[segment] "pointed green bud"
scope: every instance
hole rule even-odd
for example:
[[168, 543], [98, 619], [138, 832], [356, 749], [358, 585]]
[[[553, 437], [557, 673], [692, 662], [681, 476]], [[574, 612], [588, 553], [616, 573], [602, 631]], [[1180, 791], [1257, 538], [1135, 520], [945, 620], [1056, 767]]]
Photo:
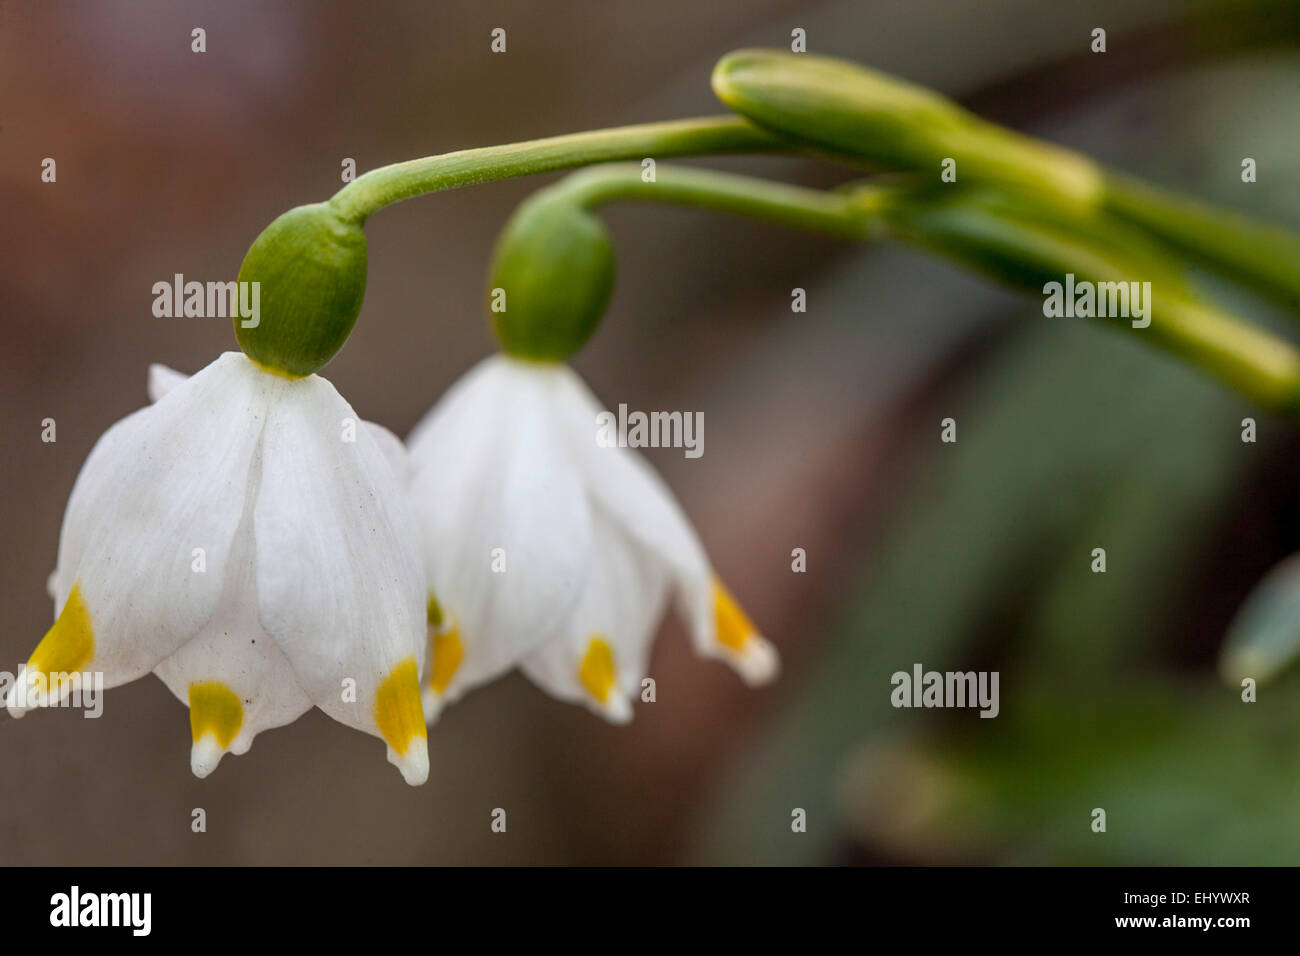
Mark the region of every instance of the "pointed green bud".
[[729, 108], [768, 130], [873, 164], [933, 175], [936, 182], [993, 183], [1050, 193], [1068, 201], [1090, 205], [1099, 201], [1103, 191], [1103, 174], [1089, 158], [985, 121], [934, 91], [847, 61], [807, 54], [751, 49], [728, 53], [716, 66], [711, 80], [716, 94]]
[[324, 366], [342, 347], [357, 320], [364, 297], [367, 272], [367, 245], [361, 223], [340, 217], [329, 203], [320, 203], [293, 208], [276, 219], [258, 236], [246, 255], [238, 276], [240, 283], [257, 283], [258, 314], [252, 317], [234, 316], [235, 334], [242, 351], [265, 368], [293, 377], [307, 376]]
[[534, 195], [517, 209], [498, 240], [489, 273], [488, 308], [493, 327], [504, 351], [514, 357], [545, 361], [563, 361], [575, 353], [594, 332], [610, 299], [617, 269], [612, 243], [601, 221], [587, 209], [563, 193], [547, 189]]
[[1252, 678], [1262, 683], [1277, 675], [1300, 656], [1300, 554], [1286, 560], [1273, 569], [1250, 594], [1230, 626], [1220, 655], [1219, 670], [1224, 679], [1235, 687], [1245, 678]]

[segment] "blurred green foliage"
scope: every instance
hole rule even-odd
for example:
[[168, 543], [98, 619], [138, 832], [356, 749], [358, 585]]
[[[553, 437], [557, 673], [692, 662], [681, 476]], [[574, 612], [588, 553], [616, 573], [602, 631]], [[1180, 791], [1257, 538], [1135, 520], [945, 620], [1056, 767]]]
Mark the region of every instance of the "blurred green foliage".
[[[934, 421], [917, 422], [905, 497], [890, 532], [876, 549], [820, 659], [738, 786], [745, 796], [708, 823], [703, 857], [769, 863], [833, 862], [845, 854], [849, 834], [866, 848], [905, 860], [1196, 863], [1279, 861], [1300, 851], [1299, 767], [1291, 755], [1300, 703], [1280, 685], [1249, 705], [1212, 673], [1171, 674], [1158, 658], [1166, 622], [1197, 613], [1189, 584], [1216, 527], [1216, 501], [1230, 493], [1259, 455], [1239, 438], [1247, 404], [1125, 334], [1110, 334], [1077, 320], [1044, 320], [1040, 313], [994, 351], [968, 381], [926, 407]], [[989, 721], [972, 711], [892, 709], [890, 674], [919, 662], [928, 670], [999, 670], [1002, 714]], [[808, 834], [792, 834], [787, 823], [795, 806], [809, 811]], [[940, 444], [939, 419], [957, 420], [958, 443]], [[1091, 832], [1091, 811], [1100, 806], [1109, 814], [1107, 835]], [[1106, 548], [1107, 573], [1091, 571], [1095, 547]], [[785, 829], [778, 839], [756, 839], [755, 834]]]
[[[1046, 319], [1035, 303], [973, 349], [957, 380], [948, 379], [899, 430], [903, 480], [884, 509], [889, 519], [880, 539], [864, 543], [861, 568], [835, 582], [842, 599], [830, 620], [810, 620], [821, 651], [803, 673], [790, 673], [784, 706], [760, 733], [760, 745], [717, 792], [713, 810], [695, 833], [698, 860], [774, 864], [851, 862], [1117, 864], [1291, 864], [1300, 853], [1300, 674], [1286, 673], [1244, 703], [1240, 686], [1220, 680], [1211, 648], [1182, 652], [1208, 612], [1196, 588], [1240, 558], [1215, 550], [1241, 492], [1294, 434], [1294, 425], [1273, 418], [1143, 343], [1141, 333], [1072, 319]], [[1193, 67], [1114, 97], [1072, 121], [1087, 134], [1064, 139], [1154, 181], [1286, 223], [1300, 204], [1293, 125], [1277, 118], [1293, 114], [1300, 62], [1292, 51]], [[917, 664], [938, 671], [998, 670], [1001, 714], [982, 720], [976, 710], [892, 708], [890, 674]], [[1215, 283], [1228, 306], [1284, 330], [1289, 316]], [[1275, 173], [1247, 186], [1239, 177], [1242, 154]], [[1259, 419], [1259, 444], [1241, 442], [1241, 420]], [[957, 444], [940, 443], [940, 419], [957, 419]], [[1092, 573], [1092, 548], [1106, 548], [1107, 573]], [[807, 811], [807, 833], [790, 830], [793, 809]], [[1134, 126], [1134, 117], [1165, 116], [1164, 125]], [[1096, 808], [1106, 811], [1106, 832], [1093, 832]]]

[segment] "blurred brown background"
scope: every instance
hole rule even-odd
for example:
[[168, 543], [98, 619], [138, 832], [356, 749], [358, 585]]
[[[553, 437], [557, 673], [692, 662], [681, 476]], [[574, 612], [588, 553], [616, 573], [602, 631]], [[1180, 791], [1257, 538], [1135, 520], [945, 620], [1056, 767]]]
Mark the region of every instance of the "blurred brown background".
[[[199, 781], [190, 776], [187, 711], [152, 677], [110, 691], [99, 721], [70, 710], [0, 720], [0, 863], [578, 863], [942, 861], [1091, 858], [1061, 834], [1074, 809], [1125, 803], [1147, 779], [1139, 770], [1057, 797], [1010, 765], [993, 808], [961, 798], [960, 768], [1025, 750], [1010, 698], [1021, 661], [1044, 661], [1033, 686], [1047, 698], [1085, 685], [1071, 654], [1096, 651], [1096, 699], [1128, 698], [1123, 682], [1155, 674], [1174, 697], [1160, 715], [1198, 712], [1197, 694], [1214, 695], [1215, 642], [1250, 583], [1298, 542], [1285, 463], [1297, 447], [1291, 426], [1271, 422], [1250, 463], [1231, 458], [1241, 403], [1163, 358], [1084, 324], [1046, 327], [1033, 306], [904, 249], [856, 247], [680, 209], [616, 207], [606, 214], [619, 250], [620, 281], [606, 323], [575, 364], [608, 405], [705, 411], [708, 442], [702, 459], [650, 452], [695, 521], [720, 573], [785, 656], [776, 687], [752, 693], [720, 665], [695, 660], [676, 622], [666, 624], [652, 659], [660, 700], [616, 730], [512, 677], [470, 694], [430, 731], [431, 782], [412, 790], [384, 760], [382, 744], [312, 712]], [[151, 285], [176, 273], [200, 280], [232, 278], [249, 243], [281, 211], [334, 193], [345, 156], [363, 170], [405, 158], [598, 127], [722, 112], [707, 83], [715, 59], [741, 45], [788, 46], [791, 28], [805, 28], [810, 51], [847, 56], [943, 90], [993, 118], [1052, 137], [1159, 181], [1293, 224], [1300, 222], [1297, 21], [1288, 4], [1000, 0], [809, 2], [135, 2], [0, 2], [0, 313], [3, 317], [0, 572], [7, 618], [0, 667], [15, 671], [51, 621], [46, 589], [67, 494], [91, 445], [110, 424], [143, 403], [150, 361], [193, 372], [235, 344], [227, 320], [153, 318]], [[481, 308], [486, 257], [506, 216], [548, 177], [468, 189], [407, 202], [371, 220], [369, 294], [353, 340], [324, 372], [362, 415], [404, 435], [447, 386], [493, 347]], [[1169, 510], [1140, 535], [1174, 550], [1148, 553], [1136, 587], [1034, 605], [1097, 527], [1139, 525], [1158, 505], [1144, 499], [1106, 519], [1093, 506], [1120, 494], [1108, 482], [1155, 445], [1168, 453], [1146, 473]], [[1003, 721], [917, 714], [901, 736], [889, 736], [888, 673], [918, 660], [940, 669], [1002, 667]], [[1170, 759], [1148, 801], [1151, 821], [1187, 816], [1193, 831], [1238, 797], [1207, 798], [1195, 772]], [[708, 164], [829, 187], [847, 173], [809, 160], [734, 158]], [[939, 418], [951, 413], [986, 467], [932, 467]], [[1298, 791], [1293, 771], [1261, 784], [1269, 798], [1249, 816], [1261, 849]], [[1120, 859], [1176, 860], [1184, 832], [1114, 835]], [[979, 410], [1042, 410], [980, 443]], [[943, 793], [953, 810], [882, 826], [881, 819]], [[1232, 856], [1242, 842], [1200, 844], [1196, 861], [1257, 862]], [[1258, 157], [1261, 181], [1247, 193], [1237, 177], [1241, 155]], [[1294, 733], [1258, 759], [1293, 766]], [[961, 738], [996, 722], [1004, 739], [965, 746]], [[1110, 52], [1088, 54], [1092, 27], [1108, 28]], [[809, 809], [810, 833], [790, 833], [790, 808]], [[1175, 756], [1198, 744], [1159, 739], [1150, 752]], [[790, 574], [790, 548], [808, 549], [809, 573]], [[1038, 729], [1078, 724], [1071, 710], [1033, 722]], [[1112, 608], [1105, 642], [1082, 626]], [[809, 313], [789, 312], [794, 286], [809, 289]], [[489, 32], [507, 29], [508, 53], [490, 54]], [[489, 832], [494, 807], [508, 810], [508, 834]], [[189, 831], [193, 807], [207, 809], [208, 833]], [[57, 159], [57, 184], [40, 182], [42, 158]], [[57, 420], [58, 443], [39, 441], [43, 418]], [[207, 53], [190, 52], [192, 28], [207, 30]], [[911, 539], [940, 515], [930, 543]], [[1138, 421], [1124, 445], [1116, 419]], [[940, 745], [907, 743], [919, 727]]]

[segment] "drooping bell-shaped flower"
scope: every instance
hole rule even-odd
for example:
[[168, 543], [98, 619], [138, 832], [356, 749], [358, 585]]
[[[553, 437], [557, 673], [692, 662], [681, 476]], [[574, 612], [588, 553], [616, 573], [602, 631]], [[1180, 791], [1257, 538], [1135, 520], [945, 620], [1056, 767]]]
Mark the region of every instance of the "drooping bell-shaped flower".
[[208, 774], [226, 751], [243, 754], [259, 731], [289, 723], [314, 705], [345, 724], [381, 737], [408, 784], [423, 783], [428, 761], [418, 677], [425, 659], [424, 580], [412, 516], [401, 486], [401, 448], [393, 436], [361, 420], [327, 380], [313, 374], [296, 377], [269, 371], [239, 352], [227, 352], [189, 379], [157, 366], [150, 372], [153, 403], [120, 421], [99, 439], [77, 478], [66, 512], [51, 588], [59, 617], [35, 649], [5, 703], [16, 717], [35, 701], [59, 700], [68, 687], [61, 674], [102, 671], [104, 686], [122, 684], [154, 671], [190, 709], [193, 772]]
[[562, 363], [527, 361], [499, 354], [482, 362], [454, 386], [410, 436], [411, 491], [421, 526], [430, 591], [431, 661], [424, 705], [429, 718], [463, 691], [517, 665], [534, 681], [558, 698], [584, 703], [615, 723], [631, 719], [631, 699], [640, 693], [651, 644], [665, 604], [671, 599], [685, 621], [698, 653], [727, 661], [752, 685], [774, 677], [778, 662], [773, 646], [759, 635], [714, 574], [696, 534], [661, 479], [635, 451], [597, 442], [601, 407], [574, 371]]

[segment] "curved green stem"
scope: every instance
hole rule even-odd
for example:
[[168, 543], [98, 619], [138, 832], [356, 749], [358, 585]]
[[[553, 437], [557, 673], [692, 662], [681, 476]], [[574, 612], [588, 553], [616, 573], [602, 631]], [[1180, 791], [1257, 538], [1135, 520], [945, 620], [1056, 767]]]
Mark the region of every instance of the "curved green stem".
[[782, 226], [849, 239], [869, 238], [879, 227], [878, 221], [867, 214], [870, 203], [863, 195], [817, 190], [735, 174], [682, 166], [657, 166], [655, 180], [645, 181], [641, 167], [633, 164], [607, 164], [578, 172], [558, 182], [550, 191], [551, 198], [568, 200], [588, 210], [610, 201], [629, 200], [689, 206], [746, 217]]
[[1182, 253], [1272, 297], [1294, 311], [1300, 311], [1300, 236], [1282, 227], [1253, 220], [1245, 216], [1156, 187], [1140, 179], [1108, 172], [1102, 201], [1106, 211], [1139, 225]]
[[1271, 410], [1295, 416], [1300, 414], [1300, 352], [1294, 344], [1196, 297], [1177, 274], [1171, 271], [1158, 246], [1144, 244], [1140, 235], [1118, 221], [1108, 228], [1104, 240], [1088, 233], [1028, 220], [1004, 209], [980, 195], [961, 195], [940, 203], [899, 193], [890, 196], [880, 207], [891, 236], [949, 257], [999, 282], [1032, 295], [1043, 296], [1045, 282], [1061, 281], [1068, 271], [1092, 283], [1150, 282], [1150, 326], [1133, 330], [1133, 334], [1147, 336], [1152, 344], [1194, 363], [1247, 398]]
[[589, 210], [611, 201], [628, 200], [680, 204], [743, 216], [847, 239], [892, 238], [944, 256], [997, 281], [1040, 298], [1046, 282], [1061, 281], [1067, 272], [1094, 283], [1148, 282], [1152, 292], [1149, 326], [1132, 330], [1171, 354], [1187, 359], [1249, 399], [1275, 411], [1300, 415], [1300, 350], [1287, 341], [1197, 298], [1157, 245], [1120, 221], [1092, 231], [1052, 218], [1027, 215], [1021, 198], [990, 191], [916, 189], [913, 183], [855, 185], [830, 193], [733, 174], [685, 167], [657, 166], [655, 181], [644, 181], [639, 165], [611, 164], [577, 172], [546, 190], [548, 199]]
[[429, 192], [617, 160], [779, 149], [804, 148], [759, 129], [742, 118], [729, 115], [645, 124], [584, 132], [504, 145], [465, 150], [412, 160], [371, 170], [341, 189], [329, 202], [337, 214], [350, 222], [362, 222], [371, 214], [388, 205]]
[[1171, 193], [1108, 169], [1086, 155], [991, 123], [932, 90], [848, 61], [814, 55], [756, 49], [735, 51], [720, 59], [712, 76], [715, 91], [725, 104], [765, 128], [833, 154], [938, 179], [946, 169], [953, 183], [982, 185], [1017, 193], [1041, 208], [1055, 206], [1061, 216], [1094, 220], [1092, 227], [1135, 226], [1165, 244], [1170, 251], [1203, 263], [1300, 311], [1300, 236], [1285, 229]]

